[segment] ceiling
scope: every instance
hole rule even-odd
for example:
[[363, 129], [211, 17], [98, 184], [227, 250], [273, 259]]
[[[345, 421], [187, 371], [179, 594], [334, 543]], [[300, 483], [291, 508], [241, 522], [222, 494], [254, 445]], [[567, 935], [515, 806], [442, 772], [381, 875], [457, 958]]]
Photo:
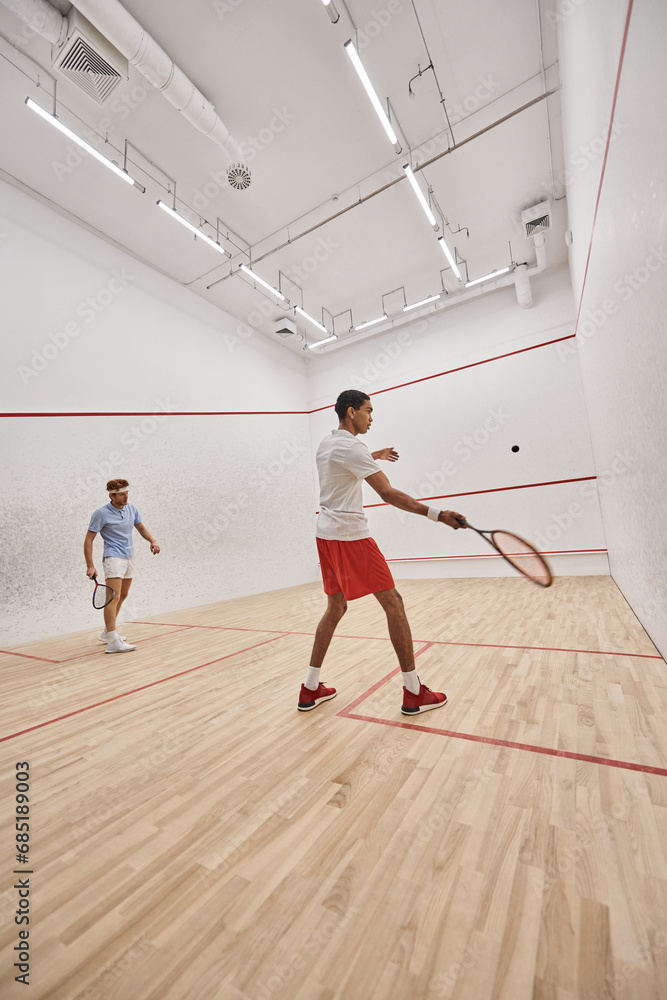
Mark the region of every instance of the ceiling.
[[[404, 316], [401, 307], [446, 289], [451, 297], [462, 291], [435, 237], [443, 234], [471, 280], [512, 263], [535, 262], [534, 244], [524, 237], [519, 212], [549, 197], [553, 227], [547, 238], [548, 266], [565, 261], [565, 216], [555, 0], [347, 0], [334, 0], [341, 19], [333, 25], [321, 0], [164, 0], [159, 5], [126, 0], [124, 5], [207, 97], [242, 148], [253, 176], [249, 188], [238, 192], [227, 183], [225, 151], [198, 132], [131, 66], [128, 79], [103, 107], [52, 68], [51, 45], [0, 6], [0, 82], [4, 96], [0, 112], [5, 141], [0, 156], [2, 174], [215, 305], [297, 353], [325, 335], [291, 310], [297, 304], [336, 330], [335, 350], [359, 335], [349, 329], [386, 312], [390, 318], [372, 332], [419, 316], [420, 310]], [[147, 189], [143, 194], [120, 181], [25, 107], [26, 96], [52, 111], [52, 77], [56, 76], [59, 119], [117, 163], [128, 140], [128, 171]], [[402, 150], [398, 155], [386, 136], [343, 47], [348, 38], [356, 39], [360, 56], [382, 102], [388, 98]], [[401, 168], [411, 161], [423, 191], [430, 189], [447, 224], [434, 234]], [[158, 198], [174, 203], [177, 211], [227, 248], [233, 257], [223, 257], [155, 207]], [[289, 307], [254, 284], [238, 267], [251, 262], [255, 273], [288, 296]], [[274, 321], [288, 315], [302, 336], [280, 340], [273, 331]], [[503, 121], [498, 121], [549, 91], [555, 93]], [[70, 4], [52, 3], [66, 13]], [[439, 309], [442, 299], [422, 311]]]

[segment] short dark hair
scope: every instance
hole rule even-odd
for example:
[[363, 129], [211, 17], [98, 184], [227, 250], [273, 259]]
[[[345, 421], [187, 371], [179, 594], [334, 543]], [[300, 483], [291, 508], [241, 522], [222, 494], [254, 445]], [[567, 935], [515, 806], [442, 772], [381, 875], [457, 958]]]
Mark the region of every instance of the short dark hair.
[[359, 410], [365, 401], [371, 399], [368, 395], [358, 390], [344, 390], [338, 397], [335, 406], [335, 410], [340, 422], [344, 420], [347, 414], [347, 410], [351, 407], [356, 410]]

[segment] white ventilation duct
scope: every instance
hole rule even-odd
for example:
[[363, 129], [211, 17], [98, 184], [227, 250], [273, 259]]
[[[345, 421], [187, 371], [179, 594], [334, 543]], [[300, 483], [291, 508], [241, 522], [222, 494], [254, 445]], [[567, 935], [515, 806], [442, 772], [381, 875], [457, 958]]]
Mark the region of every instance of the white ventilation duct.
[[62, 45], [66, 39], [68, 31], [68, 22], [57, 10], [44, 0], [0, 0], [3, 6], [9, 10], [31, 27], [39, 34], [54, 45]]
[[523, 308], [529, 308], [532, 304], [532, 295], [527, 264], [520, 264], [515, 268], [514, 275], [515, 289], [519, 306]]
[[[223, 149], [230, 161], [227, 173], [229, 183], [236, 188], [244, 190], [250, 183], [250, 174], [239, 145], [217, 114], [213, 106], [175, 64], [167, 54], [117, 0], [77, 0], [76, 7], [119, 52], [149, 80], [192, 125]], [[68, 36], [68, 21], [44, 0], [0, 0], [2, 4], [54, 45], [62, 45]]]
[[550, 203], [547, 199], [521, 212], [521, 216], [525, 238], [533, 240], [536, 256], [536, 265], [530, 268], [526, 264], [518, 265], [514, 272], [515, 286], [518, 304], [523, 308], [529, 308], [532, 304], [533, 299], [530, 284], [530, 277], [543, 271], [547, 267], [545, 240], [545, 233], [551, 229], [551, 210]]

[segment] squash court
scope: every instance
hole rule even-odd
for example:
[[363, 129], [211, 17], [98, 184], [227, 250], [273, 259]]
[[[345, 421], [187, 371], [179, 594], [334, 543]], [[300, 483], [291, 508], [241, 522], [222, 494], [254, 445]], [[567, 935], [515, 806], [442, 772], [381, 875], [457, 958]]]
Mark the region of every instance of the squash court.
[[[279, 0], [0, 0], [0, 583], [0, 1000], [667, 1000], [667, 405], [667, 128], [666, 0]], [[522, 578], [476, 530], [502, 531], [527, 561], [543, 552], [554, 577]], [[125, 601], [95, 605], [95, 579]], [[348, 605], [322, 662], [331, 623]]]

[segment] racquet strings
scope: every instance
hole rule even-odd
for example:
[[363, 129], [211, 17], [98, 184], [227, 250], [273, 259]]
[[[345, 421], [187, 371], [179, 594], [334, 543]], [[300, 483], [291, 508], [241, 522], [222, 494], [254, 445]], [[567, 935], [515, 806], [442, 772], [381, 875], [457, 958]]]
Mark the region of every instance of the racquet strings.
[[504, 531], [493, 531], [492, 536], [494, 545], [513, 566], [526, 576], [541, 586], [548, 587], [552, 582], [552, 576], [548, 566], [545, 561], [537, 551], [533, 549], [531, 545], [519, 537]]
[[92, 602], [95, 609], [102, 609], [106, 606], [113, 600], [114, 594], [113, 589], [96, 581], [96, 585], [93, 595]]

